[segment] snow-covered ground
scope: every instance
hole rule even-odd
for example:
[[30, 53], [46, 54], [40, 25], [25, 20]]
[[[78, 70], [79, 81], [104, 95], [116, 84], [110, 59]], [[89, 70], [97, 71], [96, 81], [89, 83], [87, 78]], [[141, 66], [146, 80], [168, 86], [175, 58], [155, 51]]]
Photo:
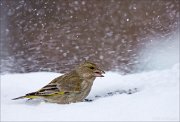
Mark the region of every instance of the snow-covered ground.
[[101, 97], [96, 99], [92, 102], [87, 102], [75, 103], [64, 105], [34, 101], [19, 100], [15, 101], [11, 100], [12, 98], [20, 96], [25, 94], [29, 92], [35, 91], [45, 85], [51, 80], [61, 74], [56, 73], [40, 72], [36, 73], [18, 74], [11, 74], [1, 75], [1, 121], [62, 121], [60, 120], [69, 121], [83, 121], [87, 120], [92, 121], [114, 121], [154, 121], [179, 121], [179, 63], [170, 68], [165, 70], [157, 70], [135, 74], [128, 75], [122, 76], [120, 74], [111, 72], [107, 72], [104, 78], [97, 78], [89, 95], [88, 98], [92, 99], [96, 96], [104, 96], [109, 92], [113, 92], [119, 90], [127, 90], [137, 88], [138, 91], [132, 94], [115, 94], [112, 96]]

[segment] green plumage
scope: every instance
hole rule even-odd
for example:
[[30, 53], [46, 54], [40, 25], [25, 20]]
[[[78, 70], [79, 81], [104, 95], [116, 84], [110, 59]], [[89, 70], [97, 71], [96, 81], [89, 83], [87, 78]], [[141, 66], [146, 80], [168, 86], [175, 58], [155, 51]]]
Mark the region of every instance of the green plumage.
[[35, 99], [38, 98], [42, 98], [46, 101], [55, 103], [66, 104], [68, 103], [82, 101], [89, 93], [91, 89], [93, 82], [94, 81], [96, 77], [102, 77], [104, 72], [103, 70], [99, 69], [97, 65], [93, 63], [89, 62], [85, 62], [76, 67], [75, 69], [68, 73], [58, 77], [51, 81], [50, 83], [43, 87], [39, 90], [35, 92], [29, 93], [24, 96], [12, 99], [15, 100], [25, 98]]

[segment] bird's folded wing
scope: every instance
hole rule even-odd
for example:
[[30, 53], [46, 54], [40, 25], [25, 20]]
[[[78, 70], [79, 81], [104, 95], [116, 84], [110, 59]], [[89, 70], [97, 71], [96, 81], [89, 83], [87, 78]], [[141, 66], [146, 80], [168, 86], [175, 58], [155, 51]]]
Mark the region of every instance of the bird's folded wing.
[[[65, 77], [59, 80], [55, 79], [47, 85], [42, 88], [36, 92], [30, 93], [26, 95], [46, 96], [57, 94], [61, 94], [62, 95], [68, 93], [72, 93], [72, 92], [76, 93], [80, 92], [81, 88], [81, 84], [82, 80], [78, 77], [76, 76], [73, 76], [69, 77]], [[56, 80], [58, 81], [53, 81]]]
[[65, 78], [64, 79], [59, 85], [58, 83], [58, 88], [62, 90], [62, 91], [71, 92], [77, 92], [81, 91], [81, 84], [83, 80], [78, 76], [67, 76], [69, 77]]
[[47, 85], [42, 88], [38, 91], [37, 90], [37, 95], [50, 95], [55, 94], [61, 92], [63, 92], [59, 90], [57, 86], [57, 84], [53, 83], [51, 83]]

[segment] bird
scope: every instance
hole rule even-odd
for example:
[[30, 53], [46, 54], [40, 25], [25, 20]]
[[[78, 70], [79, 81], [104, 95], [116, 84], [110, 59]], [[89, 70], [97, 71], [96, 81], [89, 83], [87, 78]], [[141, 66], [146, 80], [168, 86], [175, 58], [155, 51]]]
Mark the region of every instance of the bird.
[[61, 104], [67, 104], [71, 103], [82, 102], [87, 97], [91, 90], [93, 83], [97, 76], [98, 77], [104, 77], [105, 71], [101, 69], [98, 65], [90, 61], [85, 61], [81, 63], [71, 71], [52, 80], [51, 82], [40, 89], [34, 92], [28, 93], [23, 96], [18, 97], [11, 100], [16, 100], [26, 98], [28, 98], [28, 100], [37, 99], [42, 99], [46, 102]]

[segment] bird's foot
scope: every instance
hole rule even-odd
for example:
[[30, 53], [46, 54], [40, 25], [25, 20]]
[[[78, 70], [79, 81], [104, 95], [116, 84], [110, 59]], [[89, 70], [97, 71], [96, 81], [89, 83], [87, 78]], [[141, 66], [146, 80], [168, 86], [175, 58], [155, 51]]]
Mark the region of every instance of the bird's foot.
[[90, 99], [84, 99], [84, 102], [92, 102], [94, 100]]

